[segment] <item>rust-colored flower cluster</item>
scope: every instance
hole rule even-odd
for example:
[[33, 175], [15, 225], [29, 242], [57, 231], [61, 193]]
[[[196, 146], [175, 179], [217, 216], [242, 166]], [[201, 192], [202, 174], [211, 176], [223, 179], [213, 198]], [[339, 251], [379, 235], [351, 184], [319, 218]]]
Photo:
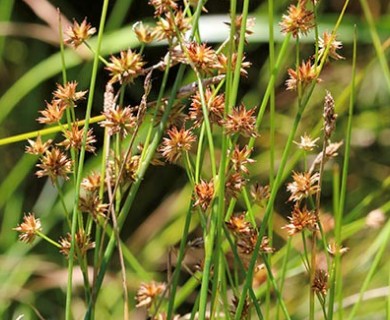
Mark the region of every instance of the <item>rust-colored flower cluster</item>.
[[[251, 223], [247, 221], [245, 213], [238, 215], [234, 215], [227, 221], [225, 223], [228, 229], [232, 232], [236, 239], [238, 248], [240, 253], [245, 255], [252, 254], [255, 249], [258, 238], [258, 233]], [[262, 237], [260, 247], [260, 251], [266, 253], [272, 253], [276, 250], [270, 246], [268, 237], [264, 236]]]
[[34, 214], [30, 213], [29, 213], [23, 217], [23, 222], [15, 228], [12, 229], [20, 233], [19, 236], [19, 240], [26, 243], [32, 243], [34, 240], [37, 234], [37, 232], [41, 232], [42, 230], [40, 219], [36, 218]]

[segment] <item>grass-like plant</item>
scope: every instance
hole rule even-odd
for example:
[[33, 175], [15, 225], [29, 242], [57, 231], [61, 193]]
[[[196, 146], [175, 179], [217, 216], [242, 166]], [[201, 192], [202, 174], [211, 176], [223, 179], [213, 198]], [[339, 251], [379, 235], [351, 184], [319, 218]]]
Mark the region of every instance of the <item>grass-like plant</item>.
[[[216, 43], [205, 43], [201, 17], [207, 14], [207, 1], [150, 0], [148, 4], [154, 10], [152, 19], [134, 23], [127, 48], [116, 44], [126, 34], [120, 30], [105, 32], [115, 26], [114, 14], [120, 20], [123, 1], [119, 1], [109, 15], [109, 0], [103, 0], [99, 25], [93, 27], [87, 19], [65, 26], [64, 18], [58, 9], [58, 53], [33, 68], [0, 98], [0, 106], [5, 106], [1, 122], [20, 100], [20, 94], [33, 89], [34, 74], [40, 81], [61, 72], [61, 79], [36, 120], [44, 128], [0, 138], [0, 147], [27, 140], [26, 153], [13, 167], [0, 185], [3, 230], [2, 263], [7, 274], [1, 275], [4, 299], [0, 306], [0, 316], [8, 318], [163, 319], [354, 319], [359, 311], [365, 316], [389, 317], [390, 312], [388, 260], [384, 259], [390, 235], [390, 228], [386, 218], [390, 202], [383, 196], [388, 192], [389, 178], [378, 188], [371, 188], [365, 197], [350, 194], [354, 155], [352, 142], [358, 91], [370, 69], [379, 61], [388, 93], [390, 88], [390, 74], [385, 53], [389, 42], [382, 43], [366, 0], [360, 1], [376, 54], [358, 67], [359, 25], [349, 32], [349, 49], [343, 54], [342, 34], [349, 2], [345, 0], [333, 19], [320, 19], [324, 9], [320, 1], [299, 0], [284, 6], [271, 0], [259, 7], [260, 17], [268, 21], [267, 60], [259, 72], [250, 59], [251, 40], [259, 31], [250, 12], [250, 0], [230, 1], [227, 37]], [[35, 178], [47, 181], [31, 209], [21, 208], [19, 186], [36, 165]], [[158, 199], [159, 207], [151, 214], [146, 207], [161, 183], [168, 188], [172, 167], [181, 170], [184, 182], [173, 192], [164, 192], [166, 199]], [[80, 54], [92, 60], [88, 76], [89, 85], [81, 88], [78, 79], [69, 79], [70, 68], [81, 65]], [[47, 301], [54, 301], [50, 294], [39, 294], [33, 274], [50, 288], [60, 292], [59, 306], [40, 308]], [[157, 44], [165, 49], [156, 62], [149, 62], [149, 49]], [[256, 76], [260, 84], [248, 94], [244, 89]], [[338, 87], [330, 80], [329, 73], [337, 75]], [[16, 222], [14, 211], [27, 212]], [[39, 269], [40, 262], [56, 276]], [[48, 263], [51, 256], [55, 256], [56, 268]], [[16, 243], [15, 230], [24, 246]], [[287, 100], [289, 111], [280, 109]], [[33, 255], [36, 245], [42, 256]], [[369, 241], [362, 241], [362, 233]]]

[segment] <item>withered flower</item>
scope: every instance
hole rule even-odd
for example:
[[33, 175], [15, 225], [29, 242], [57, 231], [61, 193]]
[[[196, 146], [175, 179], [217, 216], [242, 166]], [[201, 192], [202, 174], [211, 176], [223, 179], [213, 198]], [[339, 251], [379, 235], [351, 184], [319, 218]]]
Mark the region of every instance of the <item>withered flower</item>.
[[306, 206], [302, 208], [299, 207], [299, 205], [295, 205], [291, 217], [289, 217], [290, 223], [281, 228], [287, 230], [289, 236], [292, 236], [306, 229], [310, 231], [314, 231], [318, 229], [317, 218], [314, 212], [308, 210]]
[[188, 18], [185, 18], [183, 13], [180, 9], [174, 13], [168, 12], [162, 17], [157, 21], [156, 26], [154, 30], [153, 35], [159, 40], [167, 39], [168, 41], [172, 41], [172, 39], [176, 37], [176, 33], [177, 31], [182, 34], [186, 32], [190, 29], [190, 22]]
[[67, 38], [63, 41], [67, 44], [72, 46], [76, 48], [81, 45], [84, 41], [88, 40], [92, 35], [96, 33], [96, 28], [92, 27], [90, 23], [87, 23], [87, 18], [85, 18], [80, 25], [75, 19], [72, 26], [69, 26], [66, 32]]
[[[90, 236], [80, 229], [76, 234], [75, 237], [77, 247], [78, 247], [75, 251], [75, 257], [76, 255], [78, 250], [81, 256], [84, 256], [88, 250], [95, 248], [95, 242], [91, 242]], [[71, 247], [72, 238], [70, 233], [66, 233], [68, 234], [64, 237], [61, 237], [58, 241], [61, 247], [60, 252], [68, 258], [70, 253]]]
[[319, 139], [320, 138], [312, 139], [311, 138], [311, 137], [305, 133], [304, 134], [304, 135], [300, 137], [301, 141], [299, 143], [294, 141], [295, 144], [298, 145], [299, 148], [307, 152], [310, 151], [311, 151], [316, 147], [317, 147], [316, 143]]
[[256, 119], [253, 115], [256, 109], [254, 108], [247, 110], [242, 103], [239, 107], [235, 107], [230, 114], [227, 115], [227, 119], [224, 122], [225, 129], [227, 134], [240, 134], [246, 137], [257, 137], [258, 135], [255, 125], [256, 123]]
[[289, 6], [287, 14], [282, 15], [282, 20], [280, 23], [282, 33], [291, 33], [294, 38], [298, 38], [299, 34], [306, 35], [309, 31], [311, 29], [315, 26], [314, 20], [314, 16], [313, 12], [306, 9], [304, 5], [301, 4], [297, 6], [293, 5]]
[[25, 151], [27, 153], [35, 155], [41, 155], [45, 153], [48, 149], [51, 143], [52, 143], [52, 139], [50, 139], [43, 143], [40, 135], [38, 135], [36, 141], [35, 141], [28, 139], [28, 144], [29, 142], [30, 146], [26, 146]]
[[249, 174], [249, 171], [246, 166], [248, 164], [254, 163], [256, 161], [254, 160], [249, 158], [252, 151], [252, 149], [248, 149], [248, 146], [246, 145], [240, 150], [239, 146], [237, 144], [231, 154], [231, 161], [233, 165], [233, 169], [237, 172], [244, 172], [245, 174]]
[[143, 26], [145, 25], [141, 22], [143, 21], [139, 21], [135, 23], [132, 28], [137, 37], [137, 39], [141, 42], [146, 44], [151, 42], [154, 40], [154, 36], [152, 28], [148, 26]]
[[319, 37], [319, 42], [318, 44], [319, 48], [318, 53], [319, 59], [321, 59], [325, 53], [326, 48], [329, 46], [328, 56], [336, 60], [344, 59], [344, 57], [338, 54], [337, 51], [338, 50], [342, 48], [342, 42], [336, 40], [336, 36], [327, 32], [323, 32], [323, 38]]
[[126, 83], [124, 84], [133, 83], [134, 79], [143, 74], [143, 67], [145, 64], [140, 54], [134, 52], [130, 49], [120, 52], [120, 57], [111, 56], [110, 61], [105, 68], [105, 69], [109, 71], [111, 77], [110, 82], [113, 83], [119, 82], [121, 84]]
[[326, 296], [328, 288], [328, 273], [324, 270], [320, 269], [315, 271], [315, 275], [312, 286], [312, 290], [317, 293], [323, 295], [321, 296]]
[[49, 176], [53, 184], [59, 176], [60, 177], [66, 180], [70, 179], [66, 176], [71, 173], [72, 165], [72, 161], [66, 157], [66, 156], [60, 149], [56, 148], [52, 148], [51, 150], [46, 151], [41, 160], [42, 163], [35, 165], [41, 169], [36, 172], [36, 175], [40, 178], [45, 176]]
[[61, 119], [66, 108], [66, 106], [61, 103], [61, 102], [57, 100], [54, 100], [50, 103], [46, 101], [46, 109], [38, 112], [43, 116], [36, 119], [39, 123], [43, 124], [47, 124], [58, 123]]
[[168, 162], [174, 163], [180, 158], [183, 152], [188, 152], [191, 148], [193, 143], [196, 139], [194, 135], [192, 134], [190, 130], [186, 130], [182, 127], [179, 131], [175, 126], [171, 129], [167, 131], [168, 137], [163, 138], [162, 146], [160, 148], [162, 155], [166, 158]]
[[108, 129], [108, 134], [113, 135], [117, 133], [122, 137], [126, 137], [128, 133], [132, 132], [136, 126], [137, 121], [137, 117], [133, 115], [133, 107], [127, 107], [123, 108], [117, 105], [116, 107], [105, 110], [103, 113], [106, 119], [99, 123], [99, 125]]
[[67, 82], [63, 87], [61, 84], [57, 84], [57, 88], [53, 93], [54, 98], [55, 100], [59, 100], [61, 103], [67, 107], [72, 106], [76, 107], [75, 103], [80, 100], [86, 99], [85, 98], [85, 94], [86, 96], [87, 91], [76, 91], [76, 90], [78, 83], [75, 81], [69, 81], [71, 82]]
[[315, 80], [318, 82], [322, 81], [318, 78], [318, 71], [311, 63], [309, 59], [307, 62], [302, 62], [301, 66], [299, 66], [298, 71], [295, 70], [290, 68], [288, 69], [289, 79], [286, 80], [286, 84], [287, 90], [297, 90], [299, 84], [304, 88]]
[[[83, 144], [83, 140], [84, 128], [78, 128], [77, 122], [73, 123], [70, 130], [66, 130], [63, 134], [65, 138], [62, 142], [57, 144], [59, 146], [63, 146], [67, 151], [71, 148], [78, 150], [81, 150]], [[96, 143], [96, 139], [94, 135], [92, 134], [93, 130], [89, 129], [87, 133], [87, 136], [85, 146], [85, 150], [88, 152], [94, 153], [96, 148], [91, 144]]]
[[171, 11], [176, 11], [178, 8], [177, 0], [151, 0], [147, 3], [155, 8], [154, 16], [156, 17], [160, 16], [165, 13], [167, 13]]
[[15, 228], [12, 229], [21, 233], [19, 235], [19, 240], [26, 243], [32, 243], [34, 240], [36, 236], [37, 231], [41, 233], [42, 229], [40, 219], [36, 218], [35, 217], [33, 213], [29, 213], [23, 217], [23, 222]]
[[269, 199], [270, 195], [270, 190], [269, 185], [263, 186], [262, 185], [258, 183], [254, 183], [252, 186], [251, 184], [250, 193], [255, 204], [263, 205], [265, 201], [265, 200]]
[[153, 281], [149, 283], [142, 283], [137, 291], [136, 296], [135, 298], [137, 303], [136, 306], [138, 308], [143, 307], [150, 308], [155, 299], [165, 291], [166, 285], [163, 283], [158, 283]]
[[[222, 123], [224, 110], [225, 100], [224, 94], [217, 95], [213, 94], [211, 90], [207, 88], [204, 93], [205, 102], [207, 107], [210, 123], [219, 125]], [[194, 121], [194, 126], [199, 127], [203, 121], [204, 118], [200, 94], [199, 92], [195, 92], [197, 93], [191, 97], [191, 103], [189, 111], [189, 118]]]
[[320, 186], [318, 185], [319, 177], [319, 173], [317, 172], [313, 174], [309, 172], [300, 173], [296, 172], [293, 172], [293, 181], [287, 185], [287, 189], [291, 194], [290, 199], [289, 197], [288, 201], [300, 202], [303, 198], [306, 198], [316, 193], [320, 190]]
[[199, 206], [200, 206], [203, 211], [206, 211], [208, 207], [209, 207], [214, 195], [214, 185], [213, 181], [207, 182], [201, 179], [200, 183], [195, 185], [195, 198], [196, 200], [193, 205], [194, 207]]

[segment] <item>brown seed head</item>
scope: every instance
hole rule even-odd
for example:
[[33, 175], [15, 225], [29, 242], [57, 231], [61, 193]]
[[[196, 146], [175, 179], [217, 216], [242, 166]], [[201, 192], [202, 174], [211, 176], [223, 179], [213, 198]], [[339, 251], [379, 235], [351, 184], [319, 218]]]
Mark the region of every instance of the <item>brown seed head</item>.
[[160, 16], [165, 13], [169, 13], [171, 11], [176, 11], [178, 8], [177, 0], [150, 0], [148, 5], [152, 5], [155, 9], [154, 15], [155, 17]]
[[134, 79], [143, 74], [143, 67], [145, 63], [142, 59], [141, 55], [132, 51], [133, 50], [129, 49], [121, 52], [119, 57], [111, 56], [110, 61], [105, 68], [105, 69], [109, 71], [111, 77], [110, 82], [113, 83], [119, 82], [121, 84], [133, 83]]
[[314, 20], [314, 16], [313, 12], [306, 9], [304, 5], [300, 4], [299, 6], [291, 5], [289, 6], [287, 14], [282, 15], [282, 20], [280, 24], [282, 33], [291, 33], [294, 38], [298, 38], [299, 34], [303, 35], [307, 35], [310, 29], [315, 26]]
[[99, 123], [102, 127], [108, 128], [108, 135], [113, 135], [118, 133], [122, 138], [127, 136], [127, 134], [133, 131], [136, 126], [137, 120], [136, 116], [133, 115], [133, 108], [129, 107], [124, 108], [118, 106], [105, 110], [103, 113], [106, 119]]
[[232, 215], [229, 220], [225, 222], [227, 228], [237, 236], [239, 237], [242, 236], [250, 236], [253, 231], [253, 228], [250, 222], [247, 221], [245, 213], [243, 213], [239, 215]]
[[320, 269], [315, 271], [315, 275], [312, 286], [312, 290], [317, 293], [323, 295], [321, 296], [326, 296], [328, 288], [328, 273], [324, 270]]
[[200, 44], [195, 42], [190, 42], [186, 47], [188, 56], [183, 54], [178, 60], [183, 63], [187, 63], [192, 65], [200, 72], [209, 75], [213, 73], [215, 64], [217, 63], [217, 56], [213, 48], [207, 47], [205, 43]]
[[[241, 315], [240, 319], [247, 319], [250, 313], [251, 304], [249, 299], [246, 296], [244, 304], [242, 308]], [[232, 300], [232, 303], [230, 307], [230, 313], [232, 316], [234, 318], [236, 314], [238, 305], [239, 305], [240, 297], [236, 296], [234, 296]]]
[[295, 144], [298, 145], [299, 148], [305, 151], [311, 151], [316, 147], [317, 147], [316, 143], [319, 139], [320, 138], [312, 139], [311, 138], [311, 137], [305, 133], [304, 135], [300, 137], [301, 139], [301, 141], [299, 143], [294, 141]]
[[318, 230], [317, 218], [314, 212], [307, 209], [306, 206], [301, 209], [299, 205], [295, 205], [291, 217], [289, 217], [290, 223], [281, 228], [287, 230], [289, 236], [292, 236], [298, 233], [303, 231], [305, 229], [312, 231]]
[[154, 39], [153, 29], [152, 28], [148, 26], [143, 26], [145, 25], [141, 22], [143, 21], [137, 21], [133, 26], [133, 30], [136, 35], [138, 40], [142, 43], [146, 44], [151, 43]]
[[318, 54], [320, 60], [324, 55], [327, 47], [329, 46], [328, 56], [336, 60], [344, 59], [344, 57], [338, 54], [337, 51], [338, 50], [342, 48], [342, 42], [336, 40], [336, 36], [327, 32], [323, 32], [323, 38], [319, 37], [319, 44], [318, 42], [319, 49]]
[[76, 91], [78, 83], [75, 81], [70, 81], [72, 82], [67, 82], [63, 87], [61, 84], [57, 84], [57, 88], [53, 93], [54, 98], [55, 100], [59, 100], [61, 103], [67, 107], [72, 106], [76, 107], [75, 103], [80, 100], [84, 100], [86, 95], [87, 91]]
[[[205, 102], [207, 107], [209, 119], [211, 123], [220, 125], [222, 123], [225, 103], [225, 98], [223, 94], [215, 95], [208, 87], [204, 93]], [[189, 118], [194, 121], [194, 126], [199, 127], [202, 123], [204, 118], [200, 94], [198, 91], [195, 95], [191, 97], [191, 105], [189, 111]]]
[[168, 39], [166, 40], [171, 41], [177, 36], [176, 30], [181, 34], [183, 34], [191, 28], [189, 19], [184, 17], [183, 11], [179, 10], [173, 14], [171, 12], [167, 12], [164, 18], [161, 17], [157, 22], [153, 34], [158, 40]]
[[73, 46], [75, 49], [85, 41], [89, 39], [92, 35], [96, 33], [96, 28], [92, 27], [90, 23], [87, 23], [87, 19], [85, 18], [80, 25], [75, 19], [72, 26], [69, 26], [66, 32], [67, 38], [63, 41], [67, 44]]
[[196, 139], [194, 135], [192, 134], [190, 130], [186, 130], [182, 127], [179, 131], [176, 126], [171, 129], [167, 131], [168, 137], [163, 139], [162, 145], [160, 149], [164, 158], [166, 158], [168, 162], [175, 163], [181, 156], [183, 152], [188, 152], [191, 148], [193, 143]]
[[158, 283], [153, 281], [149, 283], [142, 283], [137, 291], [136, 296], [135, 298], [137, 303], [136, 306], [138, 308], [143, 307], [150, 308], [155, 299], [165, 291], [166, 285], [163, 283]]
[[[90, 236], [80, 229], [76, 234], [75, 237], [77, 247], [78, 245], [78, 250], [81, 256], [81, 257], [85, 256], [86, 252], [91, 249], [95, 248], [95, 242], [91, 242]], [[72, 238], [70, 233], [69, 233], [64, 237], [60, 238], [58, 242], [61, 245], [60, 252], [68, 258], [70, 253], [71, 247]], [[77, 253], [77, 250], [75, 250], [75, 257]]]
[[38, 135], [36, 141], [35, 141], [28, 139], [28, 144], [29, 142], [30, 146], [26, 146], [25, 151], [27, 153], [35, 155], [41, 155], [45, 153], [49, 147], [52, 142], [52, 139], [50, 139], [43, 143], [40, 135]]
[[94, 220], [97, 220], [99, 216], [105, 218], [108, 208], [109, 205], [107, 204], [102, 203], [101, 199], [99, 199], [97, 192], [88, 192], [84, 195], [86, 196], [81, 196], [79, 199], [79, 210], [82, 212], [91, 214]]
[[52, 100], [52, 102], [50, 103], [46, 101], [46, 109], [38, 112], [43, 116], [36, 119], [39, 123], [44, 124], [49, 124], [61, 122], [60, 121], [66, 108], [66, 106], [58, 100]]
[[293, 171], [293, 181], [287, 185], [287, 189], [291, 194], [291, 195], [288, 201], [300, 202], [304, 198], [306, 198], [313, 194], [317, 193], [320, 189], [318, 184], [319, 178], [319, 173], [317, 172], [313, 174], [309, 172], [299, 173]]
[[195, 185], [195, 198], [196, 200], [193, 205], [194, 207], [199, 206], [200, 206], [203, 211], [206, 211], [212, 201], [214, 194], [214, 185], [213, 181], [207, 182], [203, 180], [202, 179], [200, 183]]
[[95, 192], [99, 190], [100, 189], [101, 181], [101, 177], [100, 173], [94, 172], [93, 171], [90, 175], [83, 179], [81, 183], [81, 187], [86, 191], [91, 192]]
[[[235, 21], [234, 23], [235, 27], [235, 31], [234, 40], [235, 40], [237, 44], [240, 38], [240, 32], [241, 32], [243, 16], [241, 15], [235, 17]], [[254, 33], [253, 29], [255, 25], [255, 18], [248, 18], [246, 22], [245, 35], [245, 44], [247, 44], [247, 37], [253, 34]], [[231, 22], [224, 22], [229, 26], [231, 26]]]
[[234, 171], [238, 172], [242, 172], [249, 175], [249, 171], [246, 166], [247, 165], [255, 162], [255, 160], [249, 158], [251, 154], [252, 150], [253, 149], [249, 149], [247, 145], [246, 145], [240, 150], [239, 146], [237, 144], [231, 154], [231, 163], [232, 161]]
[[232, 113], [227, 115], [227, 119], [224, 122], [225, 129], [227, 134], [240, 134], [246, 137], [259, 137], [255, 127], [256, 119], [253, 115], [255, 111], [255, 107], [249, 110], [246, 110], [245, 106], [242, 104], [238, 107], [233, 108]]
[[329, 139], [332, 133], [334, 132], [336, 125], [337, 114], [335, 112], [335, 105], [334, 100], [330, 92], [326, 90], [326, 93], [324, 105], [324, 111], [323, 115], [324, 121], [324, 127], [325, 139]]
[[228, 198], [237, 198], [242, 189], [246, 184], [248, 180], [244, 177], [242, 172], [237, 172], [229, 175], [226, 181], [225, 188], [226, 186], [226, 194]]
[[71, 173], [72, 165], [72, 161], [66, 157], [67, 156], [57, 148], [53, 148], [47, 151], [46, 152], [41, 159], [41, 163], [36, 165], [38, 167], [41, 169], [36, 172], [36, 175], [40, 178], [45, 176], [49, 176], [53, 184], [59, 176], [60, 177], [66, 180], [70, 179], [66, 176]]
[[[226, 56], [222, 53], [221, 53], [217, 55], [217, 60], [218, 60], [215, 66], [216, 70], [217, 69], [219, 74], [225, 74], [228, 72], [229, 64], [229, 60], [227, 56]], [[251, 62], [245, 61], [245, 56], [243, 56], [241, 64], [240, 73], [241, 76], [245, 77], [249, 76], [248, 75], [247, 69], [251, 66]], [[237, 63], [237, 53], [233, 53], [231, 56], [231, 69], [234, 71]]]
[[251, 184], [250, 193], [254, 202], [255, 203], [260, 205], [263, 206], [265, 201], [270, 198], [270, 190], [269, 185], [263, 186], [262, 185], [258, 183], [254, 183], [252, 186]]
[[[78, 128], [78, 125], [76, 121], [75, 123], [73, 123], [70, 130], [66, 130], [63, 134], [65, 138], [62, 142], [57, 144], [59, 146], [63, 146], [67, 151], [71, 148], [78, 150], [81, 150], [83, 143], [84, 128]], [[89, 129], [87, 133], [87, 136], [85, 144], [85, 150], [88, 152], [94, 153], [96, 148], [91, 144], [95, 143], [97, 141], [94, 135], [92, 134], [93, 130]]]
[[309, 59], [307, 62], [302, 62], [301, 66], [299, 66], [298, 71], [298, 72], [295, 70], [290, 68], [288, 69], [289, 79], [286, 80], [286, 84], [287, 90], [297, 90], [299, 84], [300, 85], [304, 88], [308, 86], [310, 84], [315, 80], [318, 82], [322, 81], [317, 77], [318, 75], [318, 71], [311, 63]]
[[29, 213], [23, 217], [23, 222], [15, 228], [12, 229], [21, 233], [19, 235], [19, 240], [26, 243], [32, 243], [34, 240], [36, 236], [37, 231], [41, 233], [42, 229], [40, 219], [35, 218], [34, 214], [30, 213]]

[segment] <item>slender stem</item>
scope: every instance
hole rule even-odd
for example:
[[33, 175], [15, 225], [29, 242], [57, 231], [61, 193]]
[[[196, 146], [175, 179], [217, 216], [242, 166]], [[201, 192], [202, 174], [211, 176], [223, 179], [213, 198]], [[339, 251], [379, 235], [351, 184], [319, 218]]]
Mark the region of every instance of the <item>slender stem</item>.
[[77, 220], [79, 213], [78, 208], [78, 204], [80, 192], [80, 186], [84, 163], [86, 144], [87, 135], [92, 107], [98, 68], [99, 54], [103, 37], [104, 26], [109, 2], [109, 0], [104, 0], [99, 28], [97, 47], [93, 63], [87, 108], [85, 118], [85, 127], [83, 135], [83, 140], [82, 147], [80, 151], [78, 168], [76, 182], [74, 200], [75, 198], [74, 209], [72, 215], [72, 219], [71, 238], [72, 238], [70, 251], [68, 265], [68, 277], [66, 301], [65, 320], [71, 320], [72, 316], [71, 315], [72, 286], [75, 246], [75, 236], [77, 228]]

